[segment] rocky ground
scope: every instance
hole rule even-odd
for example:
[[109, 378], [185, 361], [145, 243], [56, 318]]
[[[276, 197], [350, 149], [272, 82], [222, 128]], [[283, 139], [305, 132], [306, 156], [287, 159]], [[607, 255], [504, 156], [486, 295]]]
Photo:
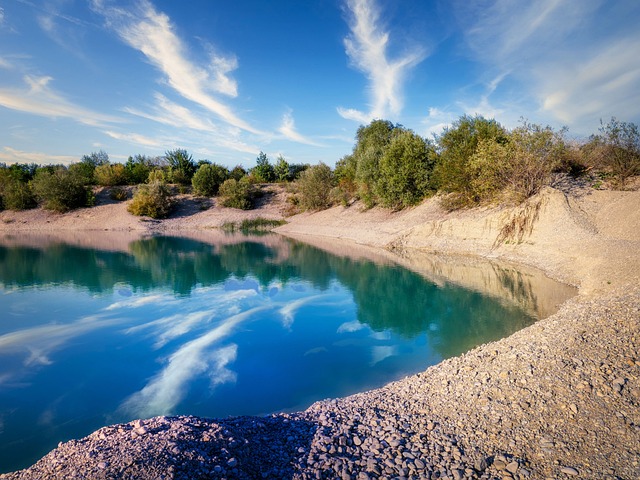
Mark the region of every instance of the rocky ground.
[[354, 238], [370, 245], [390, 244], [446, 251], [463, 251], [489, 257], [503, 257], [544, 268], [548, 273], [581, 286], [581, 294], [564, 304], [558, 313], [504, 339], [488, 344], [382, 388], [349, 397], [318, 402], [302, 412], [261, 417], [245, 417], [211, 420], [192, 417], [162, 417], [105, 427], [83, 439], [64, 443], [29, 469], [0, 476], [4, 479], [62, 479], [335, 478], [355, 479], [378, 478], [617, 479], [640, 479], [640, 288], [639, 284], [640, 192], [582, 193], [576, 196], [554, 191], [543, 197], [535, 228], [513, 244], [495, 247], [496, 234], [512, 212], [497, 211], [445, 214], [429, 203], [401, 215], [384, 212], [354, 213], [340, 209], [292, 220], [287, 228], [295, 233]]

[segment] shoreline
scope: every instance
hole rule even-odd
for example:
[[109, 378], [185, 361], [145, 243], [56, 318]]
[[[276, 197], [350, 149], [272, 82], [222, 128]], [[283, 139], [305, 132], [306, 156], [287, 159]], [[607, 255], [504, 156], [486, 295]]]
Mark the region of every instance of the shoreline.
[[[324, 212], [299, 214], [274, 231], [288, 236], [308, 238], [336, 249], [336, 243], [351, 241], [374, 249], [468, 255], [508, 261], [541, 269], [551, 277], [579, 286], [579, 295], [565, 302], [557, 313], [502, 340], [482, 346], [382, 388], [340, 399], [317, 402], [303, 412], [265, 417], [209, 420], [186, 417], [158, 418], [103, 428], [83, 439], [64, 443], [29, 469], [0, 476], [4, 478], [72, 478], [86, 475], [90, 478], [159, 478], [243, 478], [268, 477], [311, 478], [446, 477], [456, 478], [640, 478], [640, 211], [640, 192], [566, 192], [548, 188], [528, 204], [536, 217], [520, 238], [497, 245], [495, 241], [505, 224], [526, 214], [525, 207], [510, 209], [499, 208], [447, 213], [431, 200], [406, 212], [337, 207]], [[209, 212], [209, 217], [196, 213], [165, 224], [143, 225], [148, 233], [175, 233], [211, 225], [234, 212]], [[3, 222], [8, 212], [0, 212], [0, 233], [26, 231]], [[45, 221], [31, 225], [53, 232], [57, 227]], [[277, 211], [257, 212], [253, 216], [278, 215]], [[168, 446], [176, 449], [175, 455], [166, 456]], [[102, 229], [117, 226], [114, 220]]]

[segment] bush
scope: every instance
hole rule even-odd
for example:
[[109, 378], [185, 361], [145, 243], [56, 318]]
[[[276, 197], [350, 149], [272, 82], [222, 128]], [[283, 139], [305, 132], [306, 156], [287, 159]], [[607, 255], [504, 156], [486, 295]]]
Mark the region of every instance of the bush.
[[127, 181], [127, 184], [132, 185], [136, 185], [147, 182], [149, 174], [153, 168], [157, 160], [141, 155], [136, 155], [132, 157], [129, 157], [125, 165]]
[[112, 186], [123, 185], [127, 183], [127, 172], [124, 165], [118, 163], [114, 164], [105, 164], [97, 166], [94, 171], [94, 179], [97, 184], [103, 186]]
[[42, 204], [43, 208], [62, 213], [77, 208], [93, 205], [94, 199], [93, 193], [85, 184], [85, 178], [80, 172], [60, 166], [52, 169], [47, 168], [39, 169], [36, 174], [32, 182], [32, 189], [38, 201]]
[[119, 201], [123, 201], [127, 200], [128, 196], [128, 191], [124, 188], [118, 187], [114, 187], [109, 190], [109, 196], [112, 200]]
[[240, 181], [230, 178], [223, 182], [219, 189], [219, 195], [222, 200], [222, 205], [226, 207], [248, 210], [252, 208], [255, 195], [255, 188], [248, 178], [249, 177], [243, 177]]
[[170, 190], [165, 183], [156, 180], [148, 184], [140, 185], [137, 190], [130, 205], [128, 206], [127, 210], [134, 215], [141, 216], [147, 216], [155, 219], [166, 218], [169, 214], [173, 206], [172, 195]]
[[199, 168], [194, 175], [192, 179], [192, 183], [194, 194], [202, 196], [214, 196], [218, 193], [220, 185], [229, 178], [229, 172], [225, 167], [215, 164], [210, 164], [204, 163]]
[[623, 188], [630, 177], [640, 175], [640, 132], [637, 125], [633, 123], [621, 122], [613, 118], [605, 125], [601, 120], [600, 134], [591, 136], [589, 141], [583, 150], [586, 154], [587, 160], [595, 169], [604, 171], [613, 175], [616, 184]]
[[247, 172], [245, 168], [240, 165], [237, 165], [231, 170], [229, 174], [229, 178], [235, 179], [237, 181], [241, 180], [242, 178], [246, 176], [248, 172]]
[[29, 183], [36, 169], [35, 165], [14, 164], [9, 167], [0, 166], [0, 209], [23, 210], [36, 207], [37, 203]]
[[310, 167], [300, 174], [299, 178], [296, 182], [296, 188], [299, 194], [300, 204], [304, 209], [323, 209], [332, 205], [331, 192], [334, 185], [334, 176], [331, 168], [323, 163], [320, 164]]
[[148, 183], [152, 183], [157, 182], [166, 183], [167, 179], [167, 175], [166, 175], [164, 170], [160, 168], [156, 168], [151, 170], [148, 175], [147, 182]]
[[388, 208], [399, 209], [417, 204], [425, 197], [431, 188], [431, 175], [435, 161], [435, 149], [426, 141], [412, 131], [406, 130], [396, 135], [385, 149], [379, 163], [379, 177], [374, 189], [376, 197], [383, 206]]

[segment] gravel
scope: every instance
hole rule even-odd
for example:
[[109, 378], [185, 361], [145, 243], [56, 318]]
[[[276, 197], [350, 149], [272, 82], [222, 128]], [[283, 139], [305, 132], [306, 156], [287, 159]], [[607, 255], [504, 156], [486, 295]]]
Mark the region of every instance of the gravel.
[[208, 419], [189, 416], [160, 417], [105, 427], [82, 439], [63, 443], [27, 470], [1, 475], [0, 479], [243, 479], [268, 478], [319, 479], [517, 479], [577, 478], [640, 479], [640, 288], [635, 283], [596, 298], [576, 297], [565, 304], [558, 313], [500, 341], [490, 343], [384, 387], [345, 398], [319, 401], [302, 412], [267, 416]]

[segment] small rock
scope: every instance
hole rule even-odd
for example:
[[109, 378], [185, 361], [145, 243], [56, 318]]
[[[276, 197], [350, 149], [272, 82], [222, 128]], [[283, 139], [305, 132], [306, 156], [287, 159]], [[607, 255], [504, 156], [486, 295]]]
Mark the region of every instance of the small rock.
[[513, 461], [506, 465], [506, 470], [511, 473], [514, 474], [518, 471], [519, 465], [517, 461]]
[[235, 468], [237, 466], [238, 462], [236, 458], [234, 457], [232, 458], [231, 458], [227, 461], [227, 465], [231, 468]]
[[563, 466], [560, 471], [566, 475], [575, 476], [579, 475], [579, 472], [574, 468], [566, 466]]

